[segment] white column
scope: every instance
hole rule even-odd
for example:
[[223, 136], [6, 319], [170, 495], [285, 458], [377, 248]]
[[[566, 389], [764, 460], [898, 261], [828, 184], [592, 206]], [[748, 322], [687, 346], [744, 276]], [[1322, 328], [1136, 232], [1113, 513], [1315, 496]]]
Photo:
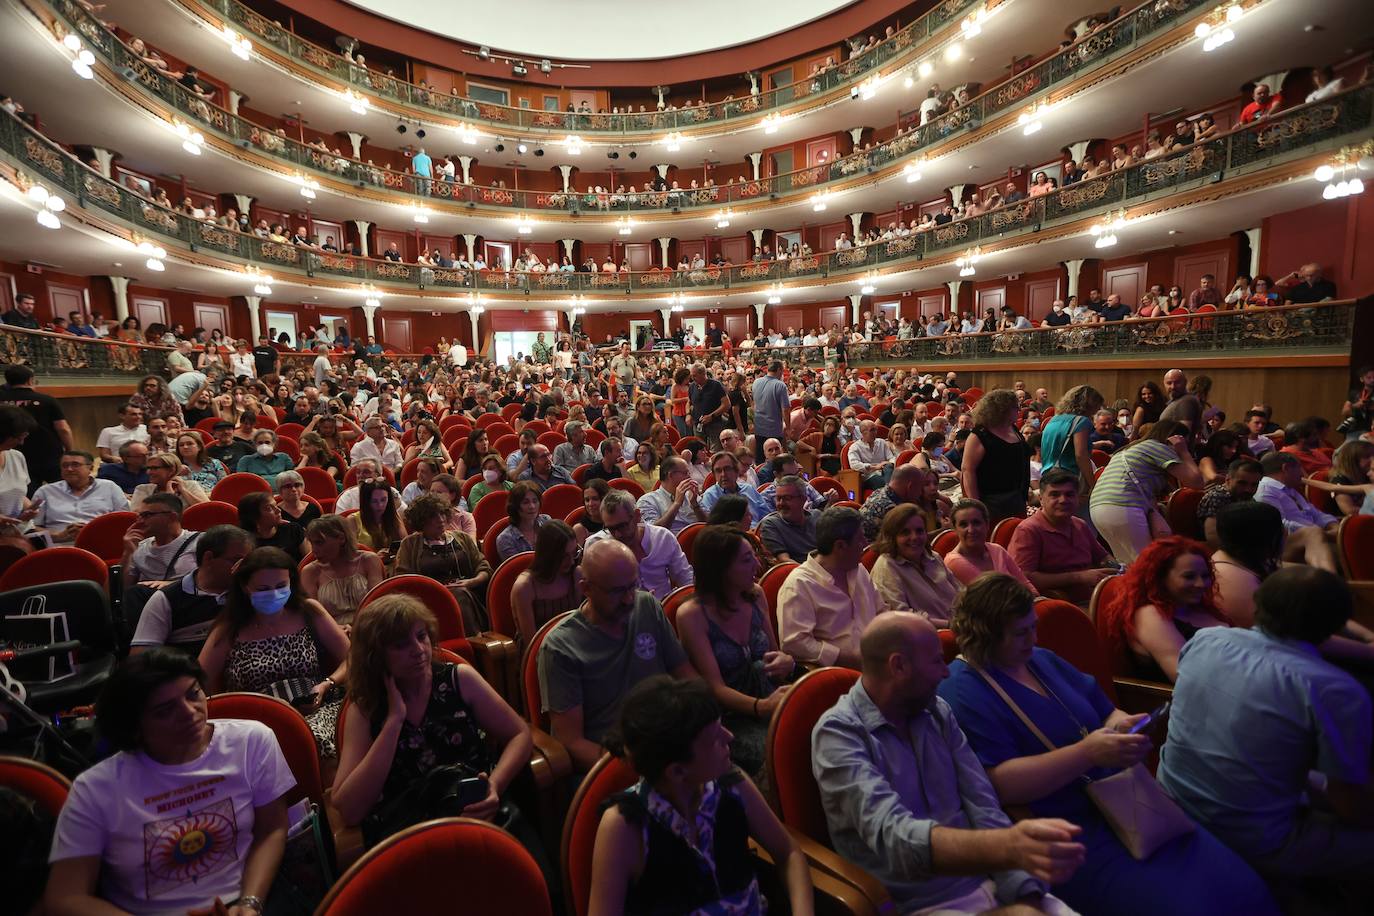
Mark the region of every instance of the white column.
[[861, 225], [864, 214], [863, 212], [848, 213], [847, 215], [852, 227], [851, 239], [856, 242], [861, 236]]
[[847, 134], [849, 134], [856, 149], [861, 146], [863, 132], [868, 128], [864, 127], [855, 127], [848, 129]]
[[373, 223], [366, 220], [359, 220], [355, 219], [353, 221], [358, 232], [360, 241], [360, 249], [362, 256], [366, 257], [370, 256], [368, 237], [368, 231]]
[[757, 321], [756, 332], [762, 332], [765, 326], [766, 303], [754, 303], [753, 307], [755, 311]]
[[655, 240], [659, 243], [661, 249], [662, 269], [670, 269], [669, 258], [669, 246], [672, 240], [672, 237], [660, 237]]
[[751, 88], [751, 95], [758, 95], [760, 90], [759, 81], [759, 73], [756, 71], [750, 71], [745, 73], [745, 77], [749, 80]]
[[229, 109], [231, 114], [238, 115], [240, 105], [245, 96], [240, 92], [231, 89], [228, 94]]
[[[762, 247], [763, 236], [765, 231], [763, 228], [757, 228], [753, 229], [750, 229], [749, 232], [753, 239], [754, 247], [761, 249]], [[750, 254], [752, 258], [752, 252]]]
[[352, 147], [353, 157], [358, 160], [362, 160], [362, 143], [365, 138], [363, 134], [349, 131], [347, 135], [350, 141]]
[[1086, 259], [1071, 259], [1063, 262], [1067, 272], [1067, 287], [1065, 296], [1066, 302], [1069, 297], [1077, 296], [1078, 294], [1080, 271]]
[[481, 349], [481, 342], [479, 330], [480, 326], [480, 313], [470, 308], [467, 313], [470, 320], [472, 330], [473, 352], [474, 356], [480, 353]]
[[569, 238], [559, 240], [564, 248], [565, 255], [570, 259], [574, 256], [574, 246], [577, 240]]
[[475, 258], [475, 246], [478, 236], [475, 234], [465, 234], [461, 237], [464, 239], [467, 253], [467, 258], [471, 263]]
[[239, 214], [245, 217], [249, 216], [251, 205], [255, 198], [253, 196], [244, 194], [233, 194], [238, 210]]
[[112, 178], [112, 164], [114, 156], [114, 152], [98, 147], [92, 147], [93, 153], [96, 159], [97, 166], [100, 174], [107, 178]]
[[671, 164], [656, 164], [651, 167], [657, 172], [658, 176], [666, 181], [669, 168], [671, 168]]
[[1068, 147], [1069, 152], [1074, 161], [1082, 163], [1083, 157], [1086, 153], [1093, 140], [1089, 139], [1084, 139], [1071, 144]]
[[254, 346], [262, 334], [260, 311], [260, 306], [262, 300], [260, 296], [253, 295], [244, 297], [248, 309], [250, 324], [251, 342]]
[[960, 205], [965, 191], [965, 185], [961, 184], [952, 186], [945, 190], [950, 194], [952, 204], [956, 207]]
[[945, 285], [949, 288], [950, 294], [950, 301], [949, 308], [950, 314], [958, 315], [959, 309], [959, 301], [958, 296], [959, 290], [964, 281], [958, 279], [950, 281], [947, 281]]
[[757, 181], [761, 179], [761, 166], [762, 152], [751, 152], [745, 155], [752, 167], [752, 174], [753, 180]]
[[1249, 241], [1250, 253], [1250, 259], [1248, 272], [1252, 278], [1258, 275], [1260, 268], [1260, 255], [1262, 235], [1262, 229], [1259, 227], [1242, 230]]
[[860, 319], [863, 294], [856, 293], [847, 295], [851, 305], [851, 325], [857, 325]]
[[470, 183], [470, 167], [474, 160], [471, 156], [462, 155], [457, 158], [462, 171], [462, 182], [466, 184]]
[[129, 278], [111, 276], [107, 278], [111, 284], [115, 309], [115, 317], [117, 322], [122, 322], [129, 317], [128, 287], [130, 282]]
[[570, 191], [570, 180], [573, 166], [565, 164], [561, 164], [558, 168], [562, 176], [563, 186], [563, 190], [565, 193]]
[[366, 333], [368, 337], [375, 338], [377, 335], [375, 317], [380, 306], [370, 305], [365, 303], [362, 307], [364, 311], [366, 322]]
[[664, 336], [671, 336], [670, 321], [671, 315], [672, 313], [671, 308], [660, 308], [659, 310], [663, 324], [663, 329], [662, 329]]

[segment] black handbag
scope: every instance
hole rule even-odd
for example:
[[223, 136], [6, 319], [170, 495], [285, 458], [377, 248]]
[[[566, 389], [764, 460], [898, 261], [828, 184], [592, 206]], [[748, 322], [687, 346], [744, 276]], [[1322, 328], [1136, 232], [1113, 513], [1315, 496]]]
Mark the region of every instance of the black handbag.
[[[418, 823], [432, 819], [458, 816], [464, 808], [487, 796], [487, 779], [479, 779], [479, 774], [466, 764], [457, 763], [437, 767], [429, 771], [420, 779], [412, 782], [400, 793], [376, 806], [364, 820], [361, 826], [365, 847], [370, 848], [390, 836]], [[481, 794], [474, 796], [478, 782]]]

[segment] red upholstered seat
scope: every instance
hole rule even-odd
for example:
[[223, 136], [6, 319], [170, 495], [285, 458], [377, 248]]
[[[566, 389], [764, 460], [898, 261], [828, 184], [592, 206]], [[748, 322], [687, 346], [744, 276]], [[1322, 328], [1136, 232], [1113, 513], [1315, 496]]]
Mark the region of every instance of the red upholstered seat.
[[1037, 644], [1052, 651], [1079, 670], [1094, 677], [1105, 694], [1116, 703], [1116, 693], [1112, 672], [1105, 649], [1092, 620], [1077, 606], [1066, 601], [1053, 599], [1042, 599], [1035, 602], [1037, 618]]
[[210, 496], [212, 500], [226, 503], [236, 506], [242, 497], [254, 492], [271, 492], [271, 486], [261, 477], [255, 474], [235, 472], [228, 475], [215, 484], [211, 491]]
[[[1319, 510], [1340, 518], [1341, 513], [1332, 493], [1314, 486], [1306, 486], [1304, 490], [1305, 496], [1312, 505]], [[1311, 479], [1325, 482], [1329, 480], [1330, 468], [1323, 468], [1310, 475]]]
[[524, 425], [522, 431], [527, 430], [534, 432], [536, 436], [552, 431], [552, 428], [546, 420], [535, 419], [528, 422]]
[[638, 778], [629, 763], [606, 753], [591, 769], [578, 788], [567, 813], [562, 836], [561, 857], [562, 872], [567, 900], [567, 911], [574, 916], [585, 916], [589, 906], [594, 846], [597, 830], [601, 821], [603, 803], [612, 795], [634, 784]]
[[[493, 631], [511, 638], [518, 636], [511, 597], [511, 591], [518, 576], [530, 566], [534, 558], [534, 551], [526, 551], [511, 556], [496, 567], [488, 583], [487, 594], [487, 606]], [[531, 634], [523, 634], [527, 639]]]
[[1091, 460], [1094, 468], [1100, 468], [1105, 466], [1110, 460], [1110, 455], [1106, 452], [1099, 449], [1093, 449], [1091, 452]]
[[[1103, 610], [1124, 586], [1124, 576], [1117, 575], [1106, 578], [1100, 581], [1094, 590], [1089, 603], [1089, 616], [1094, 625], [1102, 646], [1107, 647], [1110, 643], [1107, 637], [1105, 616]], [[1107, 661], [1114, 676], [1126, 674], [1126, 660], [1122, 658], [1112, 658], [1108, 651]]]
[[91, 552], [100, 557], [109, 565], [117, 564], [122, 558], [123, 550], [123, 538], [138, 516], [133, 512], [112, 512], [93, 519], [82, 527], [74, 542], [74, 546]]
[[538, 434], [537, 443], [546, 446], [551, 452], [556, 449], [559, 445], [566, 443], [567, 439], [563, 434], [551, 431]]
[[810, 481], [813, 488], [822, 495], [826, 495], [831, 492], [837, 493], [841, 499], [848, 496], [848, 492], [844, 486], [836, 479], [824, 475], [813, 477]]
[[484, 496], [476, 505], [471, 507], [478, 540], [484, 539], [491, 527], [499, 520], [508, 520], [507, 499], [507, 491], [502, 490], [491, 492]]
[[334, 478], [324, 468], [314, 467], [302, 467], [296, 471], [303, 479], [305, 494], [319, 501], [323, 509], [331, 511], [338, 494], [338, 488]]
[[563, 518], [574, 509], [582, 506], [582, 488], [573, 484], [557, 484], [545, 490], [541, 497], [541, 511], [555, 518]]
[[317, 916], [376, 916], [383, 913], [415, 914], [458, 910], [465, 913], [507, 913], [520, 916], [549, 916], [552, 910], [548, 889], [534, 859], [509, 833], [489, 823], [467, 818], [448, 818], [418, 824], [391, 837], [374, 847], [347, 871], [326, 896], [316, 912]]
[[542, 710], [542, 696], [539, 683], [537, 662], [539, 650], [548, 633], [564, 619], [576, 611], [567, 611], [552, 618], [543, 625], [530, 640], [522, 661], [522, 684], [524, 689], [525, 713], [526, 720], [538, 728], [546, 728], [547, 722]]
[[813, 670], [796, 682], [776, 709], [767, 732], [765, 764], [767, 783], [772, 789], [776, 809], [784, 823], [816, 842], [829, 846], [829, 836], [818, 787], [812, 773], [811, 734], [816, 723], [858, 679], [859, 673], [851, 669], [830, 667]]
[[952, 529], [943, 529], [932, 534], [929, 541], [931, 549], [938, 555], [943, 557], [953, 550], [958, 541], [957, 533]]
[[475, 427], [479, 429], [485, 429], [498, 424], [505, 424], [506, 420], [501, 414], [483, 414], [477, 418]]
[[941, 643], [943, 658], [947, 665], [953, 663], [959, 654], [959, 650], [955, 635], [952, 630], [944, 629], [936, 631]]
[[54, 818], [59, 814], [72, 785], [69, 779], [53, 768], [28, 758], [11, 756], [0, 756], [0, 785], [12, 789], [33, 800], [39, 809]]
[[490, 565], [494, 568], [502, 562], [498, 546], [497, 539], [503, 530], [509, 526], [509, 518], [503, 516], [495, 521], [482, 536], [481, 547], [484, 555]]
[[865, 569], [871, 571], [877, 560], [880, 554], [875, 548], [870, 546], [864, 552], [861, 561]]
[[491, 441], [491, 445], [492, 453], [498, 454], [503, 460], [511, 453], [518, 449], [520, 444], [518, 435], [508, 434], [499, 437]]
[[613, 489], [623, 490], [630, 493], [637, 499], [644, 495], [644, 490], [639, 484], [631, 479], [624, 477], [618, 477], [608, 481], [608, 485]]
[[75, 547], [57, 546], [38, 550], [18, 560], [0, 576], [0, 592], [22, 588], [61, 582], [90, 580], [100, 585], [103, 590], [108, 588], [109, 570], [104, 560], [90, 551]]
[[773, 630], [775, 641], [778, 637], [778, 596], [781, 588], [786, 579], [800, 564], [793, 562], [777, 563], [766, 571], [759, 583], [767, 601], [769, 608], [768, 621]]
[[1343, 568], [1348, 578], [1355, 580], [1374, 580], [1374, 516], [1360, 515], [1343, 518], [1339, 526], [1337, 536], [1338, 550]]
[[293, 463], [299, 462], [301, 455], [301, 450], [298, 440], [292, 437], [279, 435], [276, 444], [276, 450], [289, 456]]
[[666, 617], [676, 632], [676, 618], [678, 609], [693, 597], [695, 592], [695, 585], [688, 584], [675, 589], [664, 599], [662, 606]]
[[186, 507], [183, 513], [182, 520], [183, 527], [189, 530], [204, 531], [216, 525], [226, 524], [238, 526], [238, 512], [235, 505], [216, 500], [211, 500]]
[[993, 530], [991, 540], [1003, 548], [1009, 548], [1016, 527], [1023, 521], [1025, 517], [1010, 517], [1002, 520], [996, 524]]
[[286, 422], [279, 425], [276, 429], [276, 433], [279, 438], [285, 436], [294, 439], [298, 442], [305, 429], [304, 425], [294, 422]]
[[571, 526], [574, 526], [583, 520], [587, 515], [587, 511], [584, 505], [580, 505], [564, 517], [564, 522]]
[[242, 692], [230, 692], [209, 697], [208, 712], [210, 719], [242, 719], [260, 722], [268, 726], [273, 732], [297, 784], [285, 795], [289, 805], [306, 798], [322, 806], [325, 800], [317, 746], [309, 725], [299, 711], [283, 700], [262, 694]]
[[382, 596], [395, 593], [401, 593], [413, 596], [426, 606], [436, 618], [440, 645], [458, 653], [471, 663], [474, 658], [474, 653], [465, 633], [461, 609], [456, 599], [444, 585], [433, 579], [419, 575], [403, 574], [382, 580], [368, 592], [360, 604], [360, 609]]
[[399, 487], [403, 489], [410, 483], [416, 480], [418, 476], [418, 466], [421, 458], [417, 457], [411, 459], [403, 464], [399, 480]]
[[676, 537], [689, 563], [693, 561], [695, 540], [703, 530], [707, 527], [706, 523], [698, 522], [689, 525], [681, 530]]
[[1204, 531], [1196, 513], [1205, 491], [1189, 488], [1179, 488], [1171, 493], [1166, 501], [1165, 512], [1167, 521], [1173, 533], [1204, 541]]

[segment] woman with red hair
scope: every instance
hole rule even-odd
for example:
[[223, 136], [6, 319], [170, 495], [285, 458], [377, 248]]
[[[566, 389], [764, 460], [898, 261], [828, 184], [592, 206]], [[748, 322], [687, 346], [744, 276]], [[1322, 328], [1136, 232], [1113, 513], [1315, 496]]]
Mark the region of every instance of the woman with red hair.
[[1214, 569], [1203, 545], [1186, 537], [1172, 536], [1152, 542], [1127, 569], [1113, 599], [1098, 611], [1104, 618], [1099, 624], [1107, 639], [1110, 654], [1121, 674], [1150, 680], [1174, 682], [1177, 672], [1179, 653], [1189, 638], [1201, 628], [1232, 625], [1216, 603]]

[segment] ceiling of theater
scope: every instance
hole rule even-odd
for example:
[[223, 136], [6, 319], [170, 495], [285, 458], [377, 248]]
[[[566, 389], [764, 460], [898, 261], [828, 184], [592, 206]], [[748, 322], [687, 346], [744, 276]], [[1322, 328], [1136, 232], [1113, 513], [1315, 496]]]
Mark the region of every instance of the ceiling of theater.
[[468, 15], [450, 7], [452, 15], [438, 15], [433, 0], [344, 0], [367, 11], [419, 29], [476, 46], [485, 45], [497, 51], [558, 60], [624, 60], [657, 59], [704, 52], [766, 38], [847, 7], [856, 0], [790, 0], [786, 3], [739, 3], [734, 0], [696, 0], [681, 7], [648, 5], [620, 0], [577, 0], [572, 4], [555, 0], [506, 0], [487, 15]]

